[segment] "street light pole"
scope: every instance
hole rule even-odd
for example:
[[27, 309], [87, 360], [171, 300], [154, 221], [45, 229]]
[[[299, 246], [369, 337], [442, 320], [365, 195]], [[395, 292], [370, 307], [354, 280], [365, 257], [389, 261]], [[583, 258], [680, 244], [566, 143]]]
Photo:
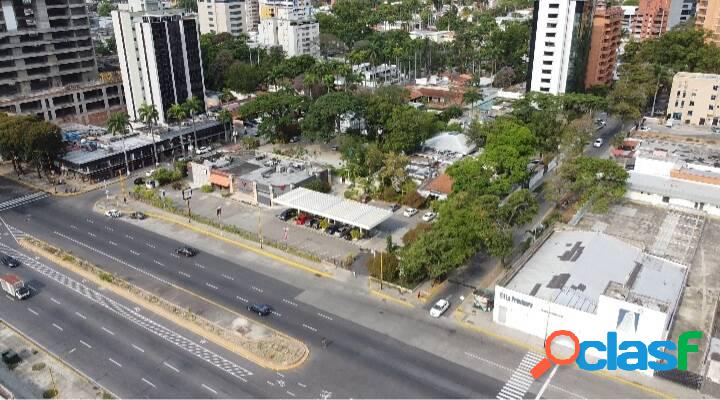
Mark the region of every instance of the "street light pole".
[[384, 279], [383, 270], [383, 254], [381, 251], [380, 256], [380, 289], [383, 290], [383, 277]]

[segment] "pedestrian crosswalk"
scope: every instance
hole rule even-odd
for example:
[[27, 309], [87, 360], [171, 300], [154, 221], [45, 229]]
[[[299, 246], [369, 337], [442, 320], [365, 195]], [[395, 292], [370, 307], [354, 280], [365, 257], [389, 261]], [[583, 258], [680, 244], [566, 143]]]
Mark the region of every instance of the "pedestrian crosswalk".
[[523, 399], [525, 395], [534, 381], [530, 371], [539, 361], [543, 359], [543, 356], [537, 353], [532, 352], [528, 352], [523, 358], [520, 364], [513, 372], [511, 376], [499, 393], [496, 398], [500, 400], [516, 400]]
[[49, 196], [46, 192], [36, 192], [2, 202], [0, 202], [0, 212], [8, 210], [13, 208], [31, 203], [40, 200]]
[[13, 226], [6, 224], [4, 224], [7, 229], [14, 239], [16, 241], [20, 241], [20, 240], [25, 238], [26, 236], [25, 232]]

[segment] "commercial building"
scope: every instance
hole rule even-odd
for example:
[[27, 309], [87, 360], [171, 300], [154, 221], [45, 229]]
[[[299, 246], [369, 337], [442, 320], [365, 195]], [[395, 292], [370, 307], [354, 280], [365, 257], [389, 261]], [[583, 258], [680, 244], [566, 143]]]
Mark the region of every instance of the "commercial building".
[[707, 145], [693, 144], [663, 140], [644, 139], [637, 148], [634, 169], [630, 174], [626, 196], [633, 200], [659, 206], [671, 206], [687, 208], [715, 216], [720, 216], [720, 149]]
[[617, 53], [620, 45], [622, 34], [622, 30], [623, 10], [619, 7], [607, 7], [604, 1], [597, 4], [594, 14], [590, 48], [585, 80], [585, 87], [588, 88], [598, 85], [610, 85], [613, 81], [617, 63]]
[[696, 25], [706, 30], [710, 31], [711, 35], [708, 39], [708, 41], [720, 46], [720, 2], [713, 0], [698, 0], [696, 16]]
[[594, 0], [536, 0], [534, 4], [533, 26], [529, 54], [530, 60], [527, 87], [528, 91], [537, 91], [554, 94], [578, 91], [584, 90], [585, 76], [592, 30]]
[[641, 39], [655, 38], [660, 36], [678, 24], [687, 21], [695, 15], [695, 6], [696, 0], [640, 0], [633, 31], [633, 35], [637, 38]]
[[25, 0], [21, 1], [3, 1], [0, 10], [0, 109], [7, 112], [35, 114], [47, 120], [68, 120], [88, 122], [94, 116], [102, 119], [114, 108], [118, 108], [123, 102], [122, 97], [115, 96], [116, 81], [106, 81], [99, 78], [85, 2], [81, 0]]
[[[539, 240], [539, 246], [532, 249], [529, 258], [515, 266], [495, 288], [493, 318], [495, 322], [543, 339], [551, 332], [563, 329], [571, 329], [581, 341], [599, 340], [605, 342], [607, 332], [617, 332], [619, 342], [634, 340], [646, 343], [666, 339], [672, 327], [687, 277], [688, 267], [648, 253], [642, 249], [601, 232], [568, 230], [552, 232]], [[589, 348], [590, 357], [602, 355]], [[651, 370], [643, 372], [652, 374]]]
[[720, 126], [720, 75], [697, 73], [680, 72], [674, 75], [667, 112], [667, 117], [686, 124], [702, 126]]
[[115, 35], [125, 93], [128, 114], [132, 120], [139, 120], [139, 109], [142, 104], [152, 104], [157, 107], [160, 123], [166, 123], [168, 119], [168, 111], [173, 103], [182, 103], [191, 97], [197, 97], [204, 106], [204, 83], [197, 17], [179, 10], [165, 10], [159, 7], [158, 3], [151, 1], [131, 0], [126, 4], [121, 4], [120, 9], [112, 12]]
[[246, 34], [251, 31], [257, 31], [260, 20], [259, 13], [259, 4], [258, 0], [198, 0], [198, 20], [201, 34], [212, 33], [229, 33], [235, 36]]
[[316, 57], [320, 55], [319, 30], [319, 25], [314, 16], [314, 11], [308, 0], [260, 0], [260, 23], [258, 27], [258, 44], [267, 47], [281, 46], [288, 57], [308, 54]]
[[420, 39], [422, 40], [427, 39], [433, 42], [438, 43], [449, 43], [454, 41], [455, 37], [455, 31], [444, 31], [422, 30], [413, 30], [409, 32], [410, 39]]

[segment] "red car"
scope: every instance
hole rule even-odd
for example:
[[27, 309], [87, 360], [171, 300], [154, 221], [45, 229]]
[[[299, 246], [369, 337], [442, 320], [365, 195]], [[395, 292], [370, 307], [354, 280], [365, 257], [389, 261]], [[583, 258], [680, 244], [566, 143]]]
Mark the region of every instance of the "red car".
[[295, 223], [298, 225], [304, 225], [304, 224], [308, 217], [306, 214], [301, 214], [296, 218]]

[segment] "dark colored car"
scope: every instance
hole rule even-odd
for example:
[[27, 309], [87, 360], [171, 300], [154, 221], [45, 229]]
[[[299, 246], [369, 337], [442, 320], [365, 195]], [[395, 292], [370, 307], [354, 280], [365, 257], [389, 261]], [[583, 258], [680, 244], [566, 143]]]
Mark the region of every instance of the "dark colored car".
[[291, 219], [296, 216], [297, 212], [293, 209], [284, 209], [279, 215], [278, 213], [278, 218], [283, 221], [287, 221]]
[[138, 177], [132, 182], [136, 185], [143, 185], [145, 182], [143, 178]]
[[20, 266], [20, 262], [14, 258], [10, 256], [3, 256], [0, 260], [2, 263], [4, 265], [11, 268], [19, 267]]
[[266, 304], [252, 304], [248, 306], [247, 305], [247, 310], [260, 316], [266, 316], [272, 313], [272, 307]]
[[131, 212], [130, 217], [131, 219], [144, 220], [146, 217], [147, 216], [143, 213], [139, 211], [136, 211], [132, 213]]
[[327, 227], [324, 232], [328, 234], [333, 235], [341, 228], [341, 224], [335, 223], [336, 224], [332, 224]]
[[194, 249], [190, 247], [186, 246], [182, 247], [179, 247], [174, 250], [175, 254], [180, 256], [187, 257], [191, 257], [195, 256], [198, 252]]
[[350, 234], [350, 232], [352, 229], [352, 227], [345, 225], [343, 225], [336, 231], [335, 236], [342, 237], [343, 237], [347, 234]]
[[396, 204], [393, 204], [389, 207], [391, 211], [391, 212], [395, 212], [401, 208], [400, 204], [394, 203]]
[[306, 220], [304, 225], [314, 229], [318, 229], [320, 226], [320, 219], [315, 217]]

